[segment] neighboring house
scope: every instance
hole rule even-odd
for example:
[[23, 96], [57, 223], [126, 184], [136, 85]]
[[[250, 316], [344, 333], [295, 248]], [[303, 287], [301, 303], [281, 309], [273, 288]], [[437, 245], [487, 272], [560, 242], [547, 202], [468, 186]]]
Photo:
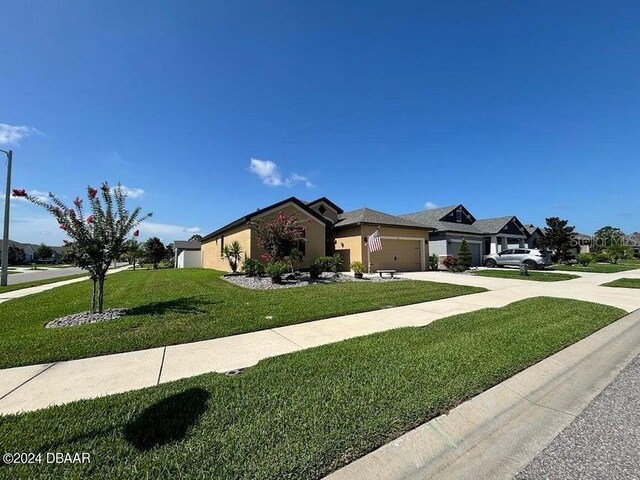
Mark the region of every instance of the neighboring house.
[[540, 240], [544, 235], [544, 228], [538, 227], [532, 224], [526, 224], [525, 227], [529, 235], [526, 241], [526, 246], [529, 248], [540, 248]]
[[478, 220], [473, 224], [484, 234], [484, 253], [485, 255], [498, 253], [509, 248], [524, 248], [529, 234], [525, 227], [516, 216], [505, 216]]
[[[245, 257], [260, 260], [264, 252], [259, 246], [255, 230], [255, 222], [259, 220], [272, 221], [281, 212], [287, 216], [294, 215], [305, 225], [305, 241], [298, 245], [303, 254], [301, 268], [309, 268], [318, 257], [332, 254], [336, 252], [342, 255], [347, 271], [351, 262], [360, 261], [366, 265], [371, 261], [371, 270], [392, 269], [399, 271], [418, 270], [425, 270], [428, 254], [428, 233], [430, 229], [411, 221], [381, 212], [365, 208], [349, 212], [345, 212], [337, 205], [325, 197], [306, 203], [293, 196], [282, 201], [248, 214], [205, 236], [202, 241], [202, 267], [226, 271], [230, 270], [228, 263], [222, 255], [224, 246], [234, 241], [239, 241]], [[366, 244], [369, 235], [379, 227], [383, 246], [382, 251], [374, 252], [369, 256]]]
[[[63, 246], [49, 246], [53, 251], [53, 257], [46, 259], [38, 259], [35, 253], [40, 246], [39, 244], [35, 244], [23, 243], [12, 240], [9, 240], [9, 245], [19, 249], [23, 250], [25, 254], [25, 263], [30, 263], [38, 261], [50, 261], [54, 263], [58, 262], [61, 256]], [[0, 240], [0, 256], [2, 251], [2, 243]]]
[[173, 242], [174, 250], [174, 264], [176, 268], [197, 268], [202, 266], [201, 242], [197, 240], [187, 241], [179, 241], [177, 240]]
[[463, 238], [468, 244], [472, 254], [472, 264], [478, 266], [482, 264], [483, 256], [519, 246], [524, 247], [528, 234], [524, 226], [515, 216], [498, 217], [478, 220], [462, 205], [451, 206], [427, 210], [401, 215], [402, 218], [408, 219], [426, 227], [436, 230], [429, 235], [429, 249], [431, 253], [440, 256], [457, 256]]
[[433, 230], [429, 235], [429, 250], [431, 254], [435, 254], [440, 257], [457, 255], [462, 239], [466, 240], [471, 250], [473, 265], [481, 265], [484, 245], [484, 236], [481, 231], [474, 226], [476, 219], [463, 205], [455, 205], [400, 215], [402, 218], [410, 220]]
[[[37, 245], [30, 244], [18, 242], [13, 240], [9, 240], [9, 246], [24, 250], [25, 256], [25, 263], [30, 263], [34, 261], [35, 254], [34, 253], [36, 247], [37, 249]], [[2, 251], [2, 243], [0, 240], [0, 256]]]
[[632, 234], [627, 236], [627, 243], [631, 248], [633, 252], [633, 256], [640, 257], [640, 232], [635, 232]]
[[570, 250], [573, 255], [577, 255], [581, 253], [589, 253], [591, 245], [592, 239], [590, 235], [583, 234], [578, 232], [574, 232], [572, 238], [572, 247]]

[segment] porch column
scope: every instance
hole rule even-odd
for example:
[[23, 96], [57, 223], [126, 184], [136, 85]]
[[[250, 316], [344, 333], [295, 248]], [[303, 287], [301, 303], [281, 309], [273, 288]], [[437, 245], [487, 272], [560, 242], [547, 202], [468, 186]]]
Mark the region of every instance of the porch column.
[[490, 254], [494, 254], [498, 253], [497, 250], [497, 236], [491, 236], [490, 239]]
[[508, 245], [507, 238], [505, 237], [501, 237], [501, 250], [499, 251], [503, 251], [508, 249]]
[[521, 238], [519, 242], [519, 246], [522, 248], [524, 248], [526, 246], [525, 243], [525, 239], [523, 239]]

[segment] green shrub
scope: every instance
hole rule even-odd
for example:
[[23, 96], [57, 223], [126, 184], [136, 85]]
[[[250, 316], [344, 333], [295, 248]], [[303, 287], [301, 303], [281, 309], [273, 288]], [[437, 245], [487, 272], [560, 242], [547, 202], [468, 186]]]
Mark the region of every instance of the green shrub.
[[309, 270], [310, 279], [314, 280], [318, 279], [320, 275], [322, 272], [322, 270], [318, 264], [314, 263], [315, 264], [312, 264]]
[[439, 269], [439, 258], [437, 254], [431, 254], [429, 258], [429, 270], [436, 271]]
[[606, 252], [602, 251], [603, 252], [596, 253], [594, 256], [594, 261], [600, 263], [610, 263], [611, 259], [610, 255]]
[[331, 263], [330, 268], [333, 273], [336, 273], [342, 270], [344, 263], [342, 255], [338, 253], [335, 253], [331, 258]]
[[302, 262], [304, 258], [304, 255], [301, 250], [297, 248], [293, 248], [287, 257], [287, 260], [292, 273], [296, 271], [298, 267]]
[[463, 270], [467, 270], [471, 268], [472, 264], [472, 254], [467, 241], [463, 239], [460, 246], [457, 257], [457, 263]]
[[350, 266], [354, 273], [363, 273], [365, 268], [363, 263], [359, 261], [353, 261]]
[[462, 272], [466, 270], [464, 266], [459, 263], [459, 259], [455, 256], [448, 256], [443, 259], [443, 264], [449, 271], [454, 272]]
[[259, 275], [264, 273], [264, 265], [258, 260], [253, 259], [249, 258], [246, 258], [241, 268], [243, 272], [248, 276], [252, 276]]
[[273, 279], [280, 279], [283, 274], [287, 272], [289, 267], [287, 263], [283, 261], [275, 261], [267, 264], [265, 268], [268, 275]]
[[586, 267], [587, 266], [594, 261], [594, 255], [589, 253], [582, 253], [577, 256], [577, 260], [579, 264]]
[[331, 271], [331, 270], [333, 263], [333, 257], [323, 256], [321, 256], [316, 259], [314, 263], [320, 270], [322, 272], [326, 272]]

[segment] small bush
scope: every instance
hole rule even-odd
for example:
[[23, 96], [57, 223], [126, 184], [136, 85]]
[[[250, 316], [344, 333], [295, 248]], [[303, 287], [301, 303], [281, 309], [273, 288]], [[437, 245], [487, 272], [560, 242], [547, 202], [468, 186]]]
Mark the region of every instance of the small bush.
[[260, 275], [264, 273], [264, 265], [258, 260], [247, 258], [243, 263], [241, 269], [247, 276], [251, 276]]
[[333, 273], [337, 273], [342, 270], [344, 263], [342, 255], [338, 253], [335, 253], [331, 258], [331, 262], [330, 269]]
[[321, 270], [320, 266], [315, 263], [313, 264], [312, 264], [309, 270], [310, 279], [313, 280], [317, 280], [322, 272], [322, 268]]
[[287, 263], [283, 261], [275, 261], [267, 264], [265, 269], [268, 275], [273, 279], [280, 279], [283, 274], [287, 272], [289, 267]]
[[304, 255], [301, 250], [297, 248], [293, 248], [290, 252], [287, 258], [288, 263], [290, 267], [292, 273], [296, 271], [304, 259]]
[[351, 266], [350, 266], [354, 273], [363, 273], [365, 268], [363, 263], [359, 261], [355, 261], [351, 263]]
[[587, 266], [594, 261], [594, 255], [593, 255], [589, 253], [582, 253], [577, 256], [577, 262], [581, 265], [585, 267]]
[[429, 258], [429, 269], [433, 271], [437, 271], [439, 268], [439, 258], [437, 254], [431, 254]]
[[610, 255], [606, 252], [602, 251], [594, 255], [594, 259], [593, 261], [600, 263], [610, 263], [611, 259]]
[[463, 272], [467, 269], [463, 266], [465, 265], [460, 264], [459, 259], [455, 256], [448, 256], [443, 259], [443, 265], [451, 272], [457, 273], [459, 272]]
[[333, 257], [323, 256], [321, 256], [316, 259], [314, 263], [320, 270], [322, 272], [330, 272], [333, 264]]

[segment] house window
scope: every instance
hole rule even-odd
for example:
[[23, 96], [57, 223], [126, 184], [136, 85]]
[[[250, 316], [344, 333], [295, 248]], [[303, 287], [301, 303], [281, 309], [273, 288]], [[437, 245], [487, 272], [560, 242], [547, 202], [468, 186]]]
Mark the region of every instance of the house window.
[[324, 214], [326, 211], [326, 209], [324, 205], [320, 205], [319, 210], [318, 208], [319, 213]]
[[456, 209], [456, 222], [460, 223], [462, 220], [462, 212], [459, 208], [457, 211]]
[[220, 254], [221, 258], [223, 256], [224, 244], [224, 236], [221, 236], [220, 239]]

